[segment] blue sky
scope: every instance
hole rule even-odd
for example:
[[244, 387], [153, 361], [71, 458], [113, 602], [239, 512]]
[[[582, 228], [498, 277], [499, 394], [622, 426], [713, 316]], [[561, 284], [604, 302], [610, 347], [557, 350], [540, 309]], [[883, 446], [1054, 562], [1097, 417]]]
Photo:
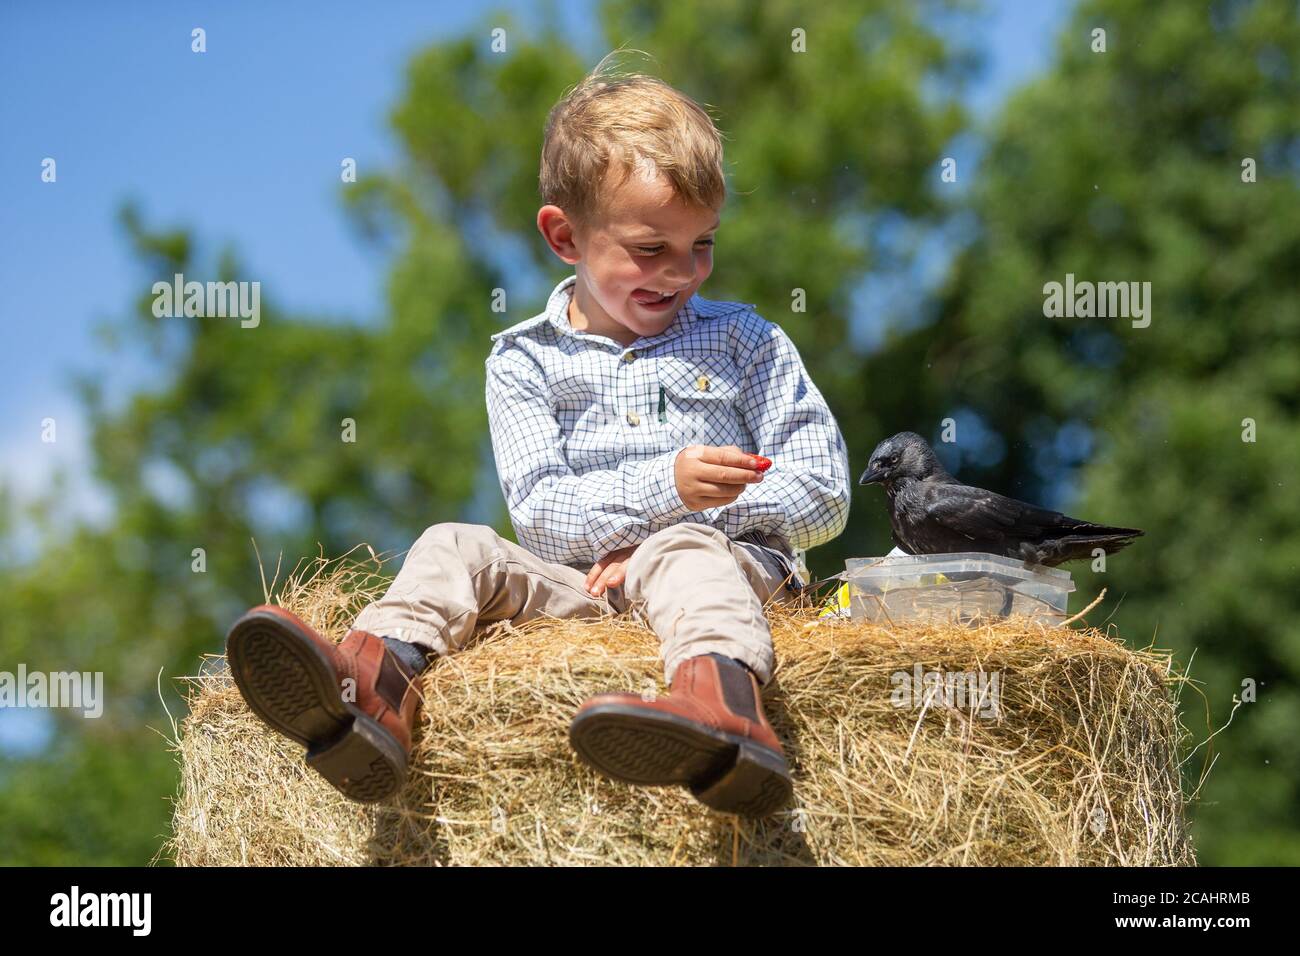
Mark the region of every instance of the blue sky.
[[[146, 357], [110, 363], [93, 330], [95, 321], [117, 313], [141, 290], [142, 280], [114, 216], [124, 199], [135, 199], [150, 226], [186, 226], [213, 248], [230, 242], [281, 304], [299, 312], [367, 320], [381, 310], [385, 265], [347, 225], [339, 199], [339, 158], [353, 156], [363, 168], [395, 161], [395, 144], [385, 131], [387, 112], [398, 96], [404, 65], [417, 48], [483, 24], [473, 5], [441, 2], [238, 2], [42, 3], [8, 0], [0, 10], [0, 239], [0, 478], [25, 497], [42, 490], [58, 465], [72, 472], [71, 509], [90, 518], [103, 517], [104, 506], [84, 476], [87, 433], [70, 384], [71, 372], [95, 370], [120, 396], [150, 377]], [[970, 92], [976, 114], [988, 115], [1009, 91], [1047, 65], [1070, 5], [1066, 0], [990, 2], [975, 39], [987, 52], [989, 71]], [[592, 64], [608, 49], [593, 30], [592, 3], [575, 0], [553, 6]], [[538, 20], [536, 4], [502, 3], [525, 26]], [[207, 53], [191, 53], [190, 30], [197, 25], [207, 30]], [[40, 442], [41, 420], [55, 418], [58, 439], [54, 446]], [[40, 182], [43, 158], [57, 160], [57, 183]]]

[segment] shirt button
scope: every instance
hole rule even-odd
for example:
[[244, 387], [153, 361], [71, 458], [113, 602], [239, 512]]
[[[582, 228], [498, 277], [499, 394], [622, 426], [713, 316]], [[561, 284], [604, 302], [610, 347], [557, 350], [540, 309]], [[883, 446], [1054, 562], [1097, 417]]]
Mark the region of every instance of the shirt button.
[[623, 361], [629, 363], [635, 360], [636, 356], [635, 351], [629, 351], [623, 356]]
[[640, 419], [638, 414], [634, 411], [628, 411], [626, 416], [628, 423], [634, 426], [639, 424]]
[[708, 376], [702, 375], [697, 379], [696, 384], [697, 390], [705, 391], [709, 389], [709, 380]]

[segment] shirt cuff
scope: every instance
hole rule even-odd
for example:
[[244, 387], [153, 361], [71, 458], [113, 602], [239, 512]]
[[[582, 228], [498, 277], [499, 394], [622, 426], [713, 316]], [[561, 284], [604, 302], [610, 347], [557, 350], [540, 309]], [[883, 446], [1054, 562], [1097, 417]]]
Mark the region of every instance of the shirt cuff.
[[646, 506], [644, 510], [658, 519], [675, 519], [692, 513], [691, 508], [682, 501], [675, 478], [675, 462], [682, 449], [656, 457], [645, 472], [646, 486]]

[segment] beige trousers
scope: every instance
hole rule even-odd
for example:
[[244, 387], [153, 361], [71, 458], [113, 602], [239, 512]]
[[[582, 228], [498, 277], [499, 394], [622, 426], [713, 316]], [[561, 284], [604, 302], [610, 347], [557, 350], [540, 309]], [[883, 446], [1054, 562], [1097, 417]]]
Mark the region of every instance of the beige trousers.
[[749, 540], [732, 540], [716, 528], [694, 523], [679, 523], [653, 534], [632, 553], [623, 584], [595, 598], [585, 588], [586, 570], [547, 562], [481, 524], [441, 523], [428, 528], [410, 549], [399, 572], [383, 597], [366, 607], [353, 624], [357, 629], [418, 644], [444, 655], [457, 652], [471, 640], [478, 625], [504, 620], [520, 624], [542, 615], [560, 618], [594, 618], [629, 611], [659, 636], [666, 680], [670, 686], [677, 666], [689, 657], [715, 652], [741, 660], [752, 668], [761, 684], [770, 681], [774, 660], [770, 629], [763, 610], [768, 601], [798, 602], [798, 579], [787, 553]]

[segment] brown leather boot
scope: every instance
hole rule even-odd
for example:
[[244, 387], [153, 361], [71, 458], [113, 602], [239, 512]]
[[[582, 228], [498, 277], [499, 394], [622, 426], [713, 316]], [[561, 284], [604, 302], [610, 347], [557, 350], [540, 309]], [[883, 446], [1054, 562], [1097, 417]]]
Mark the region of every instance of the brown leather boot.
[[746, 666], [720, 654], [708, 654], [687, 659], [678, 666], [668, 697], [650, 701], [631, 693], [605, 693], [587, 700], [575, 715], [570, 728], [570, 743], [584, 761], [611, 778], [638, 785], [680, 785], [689, 787], [695, 797], [713, 810], [762, 817], [786, 805], [792, 793], [792, 784], [782, 747], [764, 714], [758, 680]]
[[405, 779], [415, 717], [421, 699], [415, 674], [387, 650], [380, 636], [352, 629], [338, 645], [324, 637], [291, 612], [273, 605], [255, 606], [235, 622], [227, 637], [227, 656], [234, 680], [250, 709], [272, 728], [308, 748], [306, 762], [349, 798], [362, 802], [376, 802], [396, 793]]

